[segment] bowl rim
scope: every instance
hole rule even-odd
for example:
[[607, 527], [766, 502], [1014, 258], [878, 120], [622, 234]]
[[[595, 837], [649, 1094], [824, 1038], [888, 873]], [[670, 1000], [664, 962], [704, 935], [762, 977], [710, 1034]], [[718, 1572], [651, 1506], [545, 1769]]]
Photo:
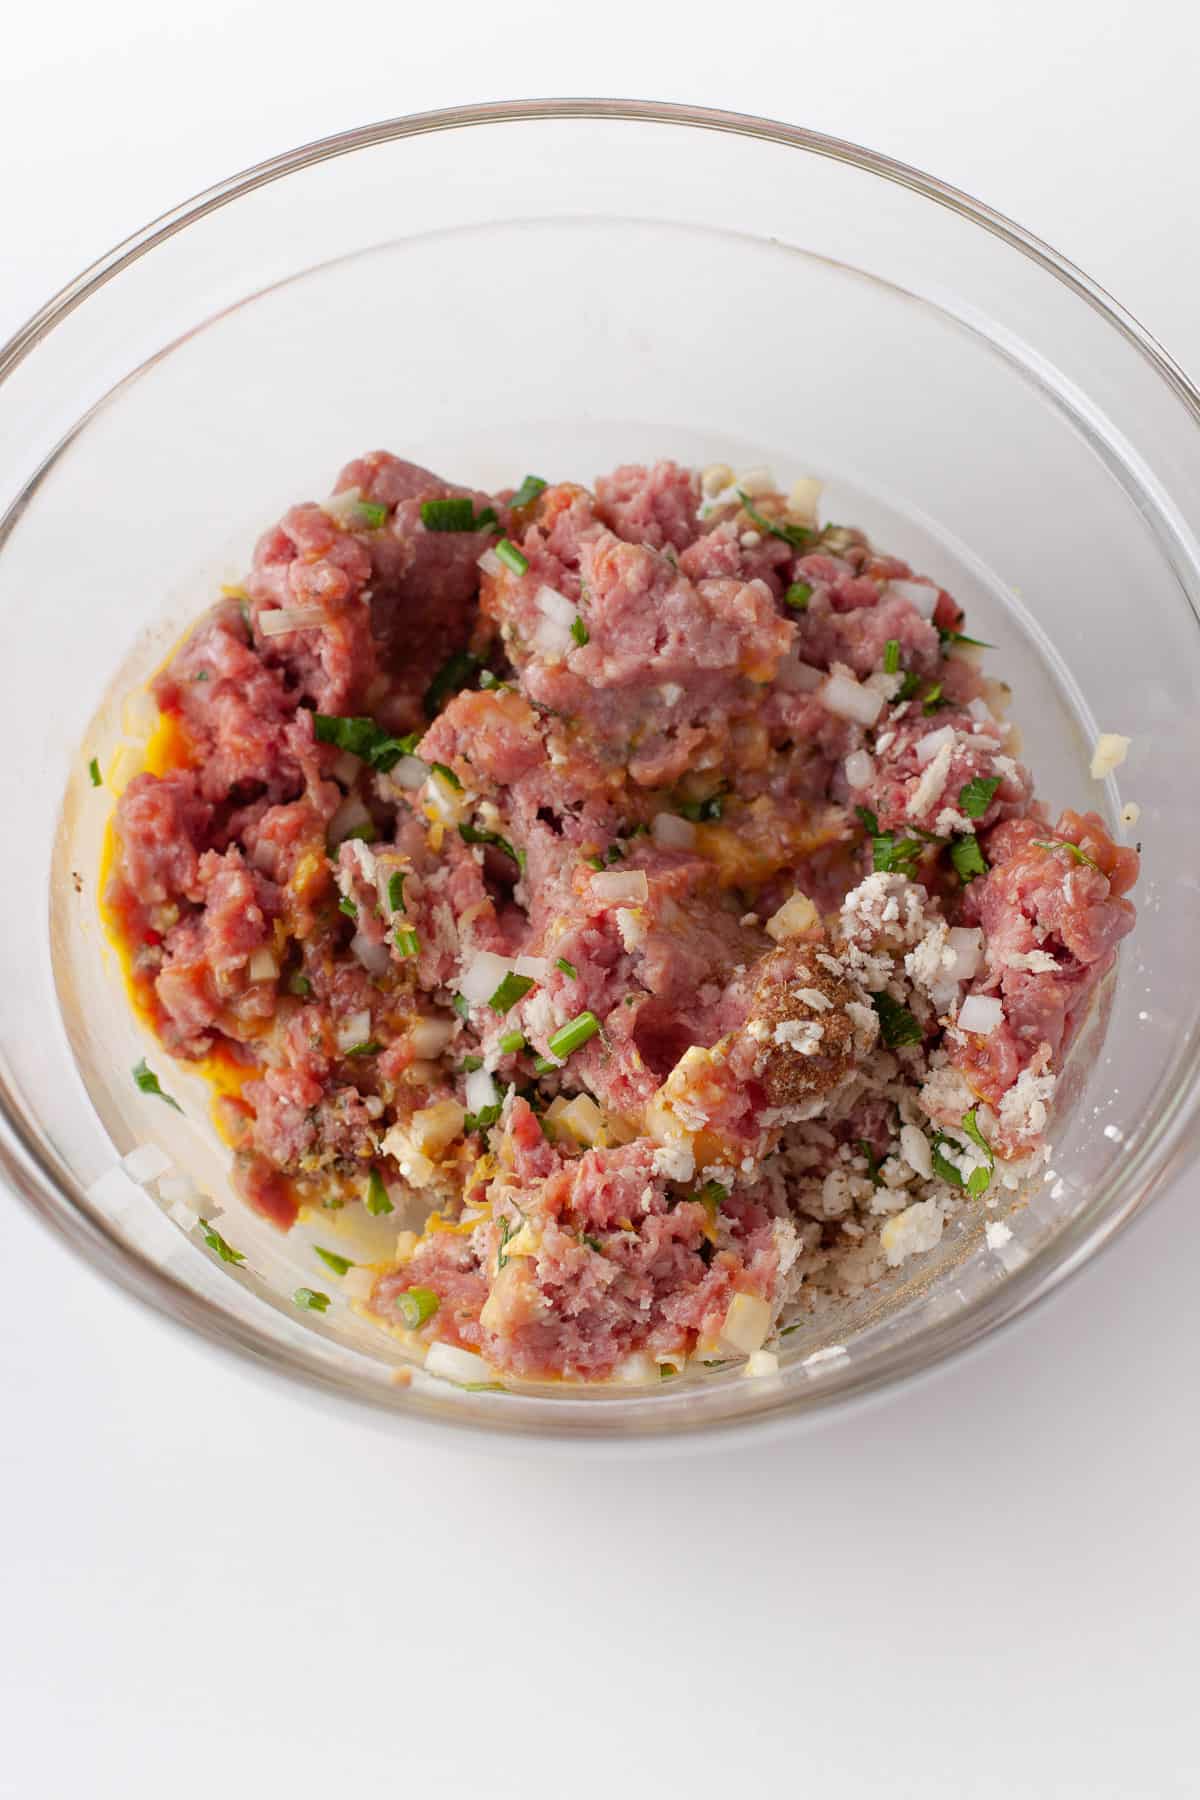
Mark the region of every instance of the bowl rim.
[[[522, 1436], [599, 1448], [628, 1444], [688, 1446], [817, 1421], [852, 1406], [861, 1406], [937, 1371], [1004, 1326], [1011, 1326], [1110, 1243], [1174, 1175], [1196, 1132], [1184, 1114], [1184, 1084], [1169, 1099], [1157, 1138], [1156, 1154], [1133, 1191], [1101, 1221], [1068, 1220], [1045, 1252], [1013, 1271], [957, 1317], [941, 1321], [901, 1347], [897, 1365], [863, 1373], [846, 1364], [780, 1398], [779, 1405], [711, 1419], [663, 1417], [651, 1406], [635, 1428], [597, 1407], [591, 1430], [565, 1418], [558, 1400], [539, 1400], [537, 1420], [518, 1420], [507, 1406], [450, 1418], [443, 1409], [405, 1406], [403, 1389], [383, 1384], [375, 1391], [221, 1311], [116, 1233], [103, 1218], [71, 1193], [79, 1186], [29, 1127], [0, 1070], [0, 1174], [42, 1221], [129, 1295], [185, 1333], [197, 1332], [245, 1367], [269, 1371], [275, 1379], [294, 1377], [324, 1400], [352, 1401], [371, 1416], [410, 1429], [432, 1423], [476, 1444], [515, 1444]], [[1200, 391], [1162, 345], [1099, 284], [1037, 236], [970, 195], [906, 163], [843, 139], [779, 121], [731, 111], [650, 100], [582, 97], [490, 101], [403, 115], [316, 139], [255, 164], [199, 192], [118, 243], [59, 290], [0, 347], [0, 386], [54, 329], [94, 293], [159, 244], [246, 193], [336, 157], [428, 133], [499, 124], [595, 120], [687, 127], [758, 139], [840, 162], [915, 192], [995, 236], [1048, 272], [1121, 333], [1200, 425]], [[0, 545], [42, 471], [33, 470], [0, 524]]]

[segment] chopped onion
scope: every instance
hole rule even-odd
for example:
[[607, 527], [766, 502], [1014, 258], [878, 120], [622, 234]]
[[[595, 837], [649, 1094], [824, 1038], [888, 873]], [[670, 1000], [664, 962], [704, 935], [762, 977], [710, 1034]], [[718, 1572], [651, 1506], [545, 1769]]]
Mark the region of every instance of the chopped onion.
[[489, 1071], [485, 1069], [478, 1069], [468, 1074], [465, 1087], [467, 1109], [472, 1113], [476, 1113], [497, 1103], [500, 1098], [500, 1093]]
[[345, 750], [340, 752], [332, 765], [331, 773], [337, 781], [348, 787], [353, 785], [362, 766], [361, 761], [353, 752]]
[[823, 483], [813, 477], [799, 478], [790, 489], [788, 511], [804, 524], [816, 527], [818, 516], [818, 505], [823, 487]]
[[859, 748], [846, 758], [844, 767], [847, 783], [853, 789], [862, 789], [868, 786], [874, 774], [874, 762], [869, 753]]
[[251, 956], [248, 963], [248, 974], [250, 981], [257, 982], [277, 979], [279, 972], [279, 966], [276, 956], [270, 948], [262, 947], [255, 951]]
[[656, 1382], [661, 1379], [658, 1364], [644, 1352], [631, 1352], [613, 1367], [610, 1380], [616, 1383], [631, 1385], [642, 1385]]
[[820, 923], [820, 916], [812, 899], [800, 890], [796, 890], [767, 921], [765, 929], [774, 941], [781, 943], [810, 931]]
[[375, 1272], [371, 1267], [358, 1265], [350, 1268], [341, 1279], [339, 1291], [346, 1299], [365, 1301], [369, 1300], [377, 1278]]
[[480, 950], [465, 969], [459, 985], [460, 991], [470, 1005], [482, 1005], [487, 1001], [507, 975], [513, 971], [513, 963], [494, 952]]
[[826, 678], [825, 672], [801, 660], [792, 653], [780, 660], [776, 678], [777, 685], [788, 691], [811, 692], [819, 688]]
[[464, 816], [469, 803], [463, 790], [454, 786], [434, 769], [428, 772], [425, 790], [429, 806], [442, 822], [449, 825], [456, 825]]
[[359, 1044], [369, 1040], [371, 1032], [371, 1015], [369, 1009], [363, 1009], [343, 1019], [338, 1027], [336, 1037], [338, 1050], [343, 1053]]
[[407, 755], [400, 758], [388, 773], [391, 781], [401, 788], [412, 791], [418, 790], [424, 785], [429, 773], [428, 765], [414, 756]]
[[848, 675], [833, 672], [825, 681], [820, 692], [821, 703], [831, 713], [866, 726], [874, 724], [884, 706], [884, 696], [865, 687]]
[[356, 864], [363, 879], [368, 885], [376, 883], [377, 877], [377, 858], [365, 842], [358, 838], [351, 838], [347, 845], [347, 854]]
[[1114, 733], [1102, 733], [1097, 740], [1090, 763], [1090, 773], [1093, 779], [1103, 780], [1124, 762], [1132, 740], [1126, 736]]
[[408, 1034], [415, 1056], [420, 1059], [436, 1059], [446, 1048], [454, 1034], [455, 1027], [453, 1021], [432, 1017], [422, 1016], [415, 1020]]
[[947, 972], [951, 979], [961, 981], [972, 979], [978, 971], [982, 956], [983, 932], [978, 928], [951, 927], [948, 934], [948, 946], [954, 957], [954, 964]]
[[361, 828], [369, 828], [374, 832], [374, 823], [370, 814], [363, 802], [357, 795], [348, 795], [339, 805], [329, 822], [327, 829], [327, 840], [330, 846], [336, 846]]
[[465, 1384], [478, 1382], [489, 1383], [495, 1379], [495, 1371], [482, 1357], [447, 1343], [437, 1342], [430, 1346], [425, 1359], [424, 1368], [427, 1373], [443, 1376], [453, 1382]]
[[568, 598], [559, 591], [547, 585], [541, 585], [535, 596], [536, 603], [543, 615], [554, 622], [564, 625], [569, 632], [577, 613], [577, 608]]
[[322, 505], [322, 510], [342, 525], [348, 525], [357, 518], [361, 502], [361, 491], [359, 487], [353, 486], [334, 495]]
[[750, 1293], [736, 1292], [727, 1310], [720, 1334], [722, 1346], [745, 1355], [762, 1348], [770, 1326], [771, 1309], [767, 1301]]
[[752, 498], [777, 491], [772, 471], [767, 466], [757, 466], [738, 473], [735, 485]]
[[593, 875], [590, 884], [593, 898], [604, 905], [621, 906], [643, 904], [648, 898], [649, 891], [647, 876], [643, 870], [599, 872]]
[[914, 581], [892, 580], [888, 582], [888, 591], [896, 594], [911, 603], [923, 619], [930, 619], [934, 612], [941, 592], [937, 587]]
[[544, 980], [548, 971], [549, 963], [547, 958], [522, 955], [516, 958], [513, 964], [514, 971], [519, 975], [527, 976], [536, 982], [540, 982]]
[[574, 641], [570, 628], [551, 618], [542, 615], [530, 636], [531, 645], [548, 660], [560, 660], [572, 648]]
[[135, 1182], [144, 1183], [165, 1175], [172, 1167], [171, 1159], [156, 1145], [146, 1144], [137, 1147], [121, 1159], [121, 1167]]
[[257, 627], [261, 636], [269, 639], [297, 630], [313, 629], [324, 625], [328, 619], [324, 607], [311, 605], [297, 608], [280, 608], [265, 610], [258, 615]]
[[775, 1353], [765, 1349], [758, 1349], [751, 1353], [742, 1371], [743, 1376], [757, 1378], [775, 1375], [779, 1370], [779, 1359]]
[[484, 573], [494, 577], [503, 573], [503, 565], [493, 548], [487, 547], [477, 559], [477, 565]]
[[954, 728], [948, 725], [928, 733], [919, 739], [915, 747], [916, 760], [921, 767], [927, 765], [944, 745], [954, 745], [956, 734]]
[[167, 1211], [170, 1218], [178, 1227], [186, 1233], [190, 1233], [199, 1222], [199, 1213], [184, 1200], [175, 1200], [169, 1204]]
[[387, 972], [391, 960], [389, 950], [386, 943], [370, 941], [361, 931], [355, 933], [350, 945], [351, 952], [370, 975], [380, 976]]
[[969, 995], [963, 1002], [957, 1017], [956, 1024], [960, 1030], [979, 1035], [988, 1035], [1003, 1022], [1003, 1008], [1000, 1000], [982, 995]]
[[163, 1175], [157, 1185], [162, 1200], [170, 1206], [181, 1205], [194, 1207], [199, 1204], [201, 1197], [198, 1189], [191, 1177], [181, 1170]]
[[127, 696], [122, 708], [122, 729], [125, 735], [134, 739], [145, 739], [156, 729], [160, 712], [153, 696], [147, 689], [141, 689]]
[[677, 815], [665, 811], [656, 814], [652, 822], [651, 834], [655, 843], [661, 847], [669, 848], [690, 849], [695, 846], [696, 834], [694, 823]]

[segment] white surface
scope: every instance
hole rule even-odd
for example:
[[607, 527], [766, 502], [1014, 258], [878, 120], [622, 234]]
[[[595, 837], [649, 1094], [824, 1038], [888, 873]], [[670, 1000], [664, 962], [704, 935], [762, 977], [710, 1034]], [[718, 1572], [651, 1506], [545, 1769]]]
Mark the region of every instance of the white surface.
[[[36, 1800], [355, 1792], [558, 1797], [788, 1793], [842, 1797], [1163, 1796], [1200, 1789], [1193, 1716], [1198, 1644], [1197, 1252], [1194, 1175], [1052, 1304], [960, 1368], [819, 1432], [685, 1458], [483, 1457], [318, 1408], [168, 1332], [79, 1267], [15, 1205], [7, 1208], [0, 1362], [5, 1432], [0, 1452], [1, 1794]], [[851, 137], [936, 171], [1038, 230], [1108, 286], [1195, 372], [1200, 365], [1196, 15], [1172, 4], [936, 3], [676, 11], [628, 0], [574, 16], [562, 0], [425, 8], [111, 0], [105, 5], [6, 14], [0, 81], [0, 336], [107, 244], [193, 190], [280, 147], [388, 113], [523, 93], [631, 92], [777, 114]]]

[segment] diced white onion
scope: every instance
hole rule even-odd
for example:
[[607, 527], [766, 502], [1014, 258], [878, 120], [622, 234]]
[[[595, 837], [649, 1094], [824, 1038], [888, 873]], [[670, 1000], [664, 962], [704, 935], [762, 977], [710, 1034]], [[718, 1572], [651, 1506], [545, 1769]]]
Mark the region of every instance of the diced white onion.
[[820, 916], [811, 898], [798, 889], [780, 907], [766, 923], [767, 934], [775, 941], [781, 943], [811, 930], [819, 924]]
[[347, 854], [357, 868], [364, 882], [369, 885], [377, 883], [378, 868], [376, 855], [365, 842], [358, 838], [352, 838], [347, 845]]
[[134, 739], [147, 739], [158, 725], [159, 709], [152, 693], [145, 689], [140, 689], [129, 695], [122, 705], [122, 729], [125, 735]]
[[248, 974], [250, 981], [257, 982], [277, 979], [279, 972], [279, 965], [273, 950], [267, 947], [261, 947], [251, 955], [248, 964]]
[[777, 1374], [779, 1370], [779, 1358], [774, 1352], [764, 1349], [760, 1349], [751, 1353], [742, 1371], [743, 1377], [760, 1378]]
[[466, 1104], [469, 1111], [476, 1113], [487, 1107], [494, 1105], [500, 1098], [500, 1093], [489, 1071], [480, 1068], [469, 1073], [466, 1079]]
[[1129, 737], [1114, 733], [1104, 733], [1099, 736], [1091, 759], [1090, 772], [1093, 779], [1103, 780], [1119, 766], [1124, 763], [1131, 741]]
[[956, 734], [954, 728], [948, 725], [926, 734], [918, 740], [915, 749], [916, 760], [921, 767], [927, 765], [944, 745], [954, 745]]
[[847, 782], [851, 789], [862, 789], [868, 786], [874, 774], [874, 762], [869, 753], [859, 748], [846, 758], [844, 767]]
[[960, 1030], [979, 1035], [988, 1035], [1003, 1022], [1003, 1006], [997, 998], [980, 995], [969, 995], [960, 1007], [956, 1022]]
[[614, 1366], [610, 1379], [612, 1382], [630, 1385], [644, 1385], [661, 1380], [658, 1364], [644, 1352], [631, 1352]]
[[937, 587], [914, 581], [892, 580], [888, 584], [888, 591], [910, 602], [924, 619], [930, 619], [935, 611], [940, 591]]
[[961, 981], [972, 979], [978, 972], [982, 957], [983, 932], [978, 928], [951, 927], [948, 934], [948, 946], [954, 957], [954, 964], [947, 972], [951, 979]]
[[530, 642], [534, 649], [548, 660], [559, 660], [573, 648], [574, 640], [570, 627], [557, 620], [542, 615], [530, 635]]
[[807, 526], [816, 526], [818, 517], [818, 506], [823, 487], [823, 483], [813, 477], [799, 478], [792, 486], [789, 497], [789, 512]]
[[776, 678], [777, 685], [787, 691], [812, 692], [819, 688], [826, 678], [826, 672], [803, 661], [792, 653], [782, 659], [778, 667]]
[[339, 1291], [346, 1299], [365, 1301], [369, 1300], [376, 1281], [375, 1270], [366, 1266], [357, 1266], [350, 1268], [341, 1279]]
[[360, 963], [371, 975], [380, 976], [386, 973], [390, 965], [390, 953], [386, 944], [381, 942], [373, 942], [361, 931], [355, 933], [350, 946], [351, 952]]
[[701, 474], [701, 491], [704, 497], [711, 500], [734, 484], [734, 472], [729, 465], [722, 463], [713, 463], [705, 467]]
[[189, 1233], [195, 1228], [199, 1221], [199, 1213], [183, 1199], [177, 1199], [169, 1204], [167, 1211], [170, 1218], [184, 1233]]
[[198, 1206], [201, 1198], [198, 1188], [190, 1176], [182, 1171], [173, 1171], [162, 1176], [158, 1183], [159, 1195], [168, 1206], [184, 1205], [194, 1208]]
[[336, 1038], [338, 1050], [344, 1053], [359, 1044], [369, 1040], [371, 1032], [371, 1015], [369, 1009], [362, 1009], [344, 1019], [338, 1027]]
[[655, 814], [651, 827], [652, 838], [660, 847], [686, 849], [693, 849], [696, 839], [695, 826], [691, 821], [666, 811]]
[[752, 498], [761, 495], [776, 492], [774, 477], [769, 467], [757, 466], [739, 473], [736, 478], [736, 486]]
[[512, 962], [493, 952], [480, 950], [465, 969], [459, 985], [461, 993], [470, 1005], [480, 1005], [486, 1002], [513, 968]]
[[771, 1310], [766, 1300], [748, 1293], [738, 1292], [733, 1297], [727, 1310], [720, 1334], [722, 1345], [739, 1353], [749, 1354], [761, 1348], [769, 1331]]
[[430, 771], [425, 786], [425, 791], [428, 804], [431, 809], [444, 824], [455, 825], [464, 817], [468, 803], [465, 795], [461, 789], [454, 786], [436, 771]]
[[259, 613], [256, 625], [261, 636], [270, 639], [292, 631], [317, 628], [325, 624], [327, 617], [324, 607], [311, 605], [306, 607], [269, 609]]
[[904, 1123], [900, 1131], [900, 1148], [903, 1159], [916, 1174], [924, 1179], [930, 1179], [933, 1174], [932, 1153], [928, 1138], [915, 1124]]
[[539, 982], [545, 979], [549, 965], [548, 958], [523, 955], [517, 957], [512, 965], [517, 974], [528, 977]]
[[172, 1166], [170, 1158], [156, 1145], [147, 1144], [138, 1146], [122, 1158], [122, 1167], [132, 1180], [139, 1183], [146, 1183], [166, 1174]]
[[868, 726], [875, 723], [884, 705], [884, 696], [862, 685], [851, 677], [840, 673], [833, 673], [826, 679], [820, 691], [820, 699], [826, 710], [837, 716]]
[[535, 598], [536, 604], [545, 617], [566, 627], [569, 632], [577, 614], [577, 609], [574, 603], [559, 591], [547, 585], [543, 585], [538, 588]]
[[412, 791], [418, 790], [424, 785], [429, 773], [428, 766], [415, 756], [407, 755], [400, 758], [388, 773], [391, 781], [401, 788]]
[[361, 759], [348, 750], [342, 750], [333, 762], [331, 771], [334, 778], [346, 787], [354, 784], [362, 765]]
[[646, 873], [641, 870], [631, 871], [612, 871], [596, 873], [592, 876], [590, 885], [593, 898], [605, 906], [625, 906], [642, 904], [648, 899], [649, 891]]
[[415, 1056], [421, 1059], [435, 1059], [441, 1055], [453, 1037], [455, 1029], [454, 1021], [424, 1016], [416, 1019], [408, 1034]]
[[370, 814], [363, 802], [357, 795], [349, 795], [341, 802], [329, 822], [327, 829], [327, 840], [331, 846], [336, 846], [357, 830], [366, 827], [374, 831], [374, 825]]
[[427, 1373], [442, 1376], [456, 1383], [492, 1382], [495, 1378], [495, 1371], [482, 1357], [453, 1345], [437, 1341], [430, 1347], [425, 1359], [424, 1367]]
[[356, 485], [334, 495], [322, 505], [322, 509], [328, 515], [344, 526], [357, 521], [361, 504], [361, 490]]
[[493, 548], [487, 547], [477, 559], [477, 566], [485, 573], [493, 577], [500, 575], [503, 571], [504, 566]]

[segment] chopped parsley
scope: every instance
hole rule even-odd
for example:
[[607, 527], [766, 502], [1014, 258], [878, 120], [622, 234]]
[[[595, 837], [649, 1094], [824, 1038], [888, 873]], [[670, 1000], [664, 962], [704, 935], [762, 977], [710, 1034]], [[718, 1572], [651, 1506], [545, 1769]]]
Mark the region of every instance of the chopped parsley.
[[977, 1198], [987, 1190], [995, 1164], [994, 1154], [979, 1128], [977, 1118], [977, 1109], [972, 1108], [963, 1117], [960, 1127], [985, 1156], [987, 1166], [977, 1166], [965, 1178], [957, 1165], [945, 1153], [946, 1149], [959, 1154], [964, 1147], [944, 1132], [937, 1132], [932, 1141], [932, 1161], [935, 1172], [948, 1183], [965, 1189], [971, 1196]]
[[330, 1304], [330, 1296], [324, 1292], [306, 1287], [299, 1287], [293, 1294], [293, 1301], [299, 1307], [321, 1313], [327, 1312]]
[[595, 1237], [584, 1232], [581, 1236], [582, 1243], [597, 1253], [603, 1254], [603, 1246], [601, 1241]]
[[502, 537], [495, 547], [495, 553], [503, 565], [517, 576], [524, 576], [528, 571], [528, 560], [518, 548], [506, 537]]
[[876, 814], [867, 808], [859, 805], [855, 810], [872, 840], [873, 867], [876, 872], [894, 872], [911, 879], [915, 878], [918, 864], [923, 851], [923, 844], [914, 837], [898, 837], [894, 834], [880, 831]]
[[393, 1203], [389, 1197], [384, 1183], [376, 1168], [372, 1167], [369, 1172], [367, 1190], [364, 1202], [366, 1211], [373, 1216], [382, 1216], [394, 1212]]
[[541, 495], [547, 485], [546, 481], [539, 477], [527, 474], [524, 478], [521, 485], [507, 504], [514, 510], [525, 507]]
[[922, 698], [922, 709], [925, 714], [929, 715], [950, 703], [943, 695], [943, 683], [937, 682], [930, 687]]
[[460, 993], [456, 993], [451, 1000], [451, 1005], [456, 1014], [465, 1022], [469, 1019], [470, 1009], [469, 1004], [464, 996]]
[[1032, 840], [1033, 844], [1048, 851], [1065, 850], [1076, 863], [1083, 864], [1098, 870], [1100, 866], [1076, 844], [1066, 839], [1055, 839], [1053, 840]]
[[802, 611], [806, 609], [813, 591], [812, 585], [804, 581], [796, 581], [789, 585], [784, 595], [784, 602], [792, 610]]
[[429, 532], [469, 532], [482, 530], [497, 523], [497, 516], [493, 507], [485, 507], [476, 517], [472, 499], [468, 496], [454, 496], [421, 502], [420, 510], [421, 522]]
[[314, 1253], [331, 1271], [340, 1276], [344, 1276], [355, 1265], [353, 1261], [335, 1252], [318, 1245], [312, 1245]]
[[358, 757], [378, 772], [388, 772], [402, 757], [413, 753], [420, 734], [412, 733], [400, 739], [382, 731], [371, 718], [359, 716], [345, 717], [313, 713], [314, 734], [319, 742], [333, 745]]
[[498, 1120], [503, 1103], [498, 1101], [488, 1104], [476, 1113], [467, 1113], [464, 1119], [463, 1130], [466, 1135], [487, 1129]]
[[959, 804], [962, 811], [968, 818], [977, 819], [985, 814], [1000, 783], [1000, 777], [990, 778], [976, 777], [964, 784], [959, 791]]
[[418, 934], [414, 929], [396, 926], [394, 933], [394, 942], [401, 955], [406, 958], [415, 957], [419, 954], [420, 942]]
[[223, 1262], [236, 1266], [245, 1263], [245, 1254], [237, 1250], [206, 1220], [201, 1217], [199, 1224], [201, 1235], [206, 1245], [219, 1256]]
[[508, 971], [489, 999], [488, 1004], [491, 1009], [500, 1014], [506, 1013], [520, 1000], [525, 996], [535, 984], [533, 978]]
[[869, 994], [879, 1018], [881, 1034], [885, 1046], [892, 1049], [921, 1044], [923, 1036], [922, 1029], [911, 1012], [885, 991]]
[[964, 1114], [961, 1123], [963, 1129], [984, 1155], [987, 1166], [986, 1172], [977, 1168], [967, 1180], [968, 1191], [977, 1196], [985, 1190], [995, 1166], [995, 1157], [990, 1145], [980, 1130], [977, 1115], [977, 1108], [973, 1107]]
[[407, 871], [396, 871], [389, 875], [387, 886], [387, 899], [389, 908], [393, 913], [406, 911], [403, 893], [405, 881], [407, 877]]
[[410, 1330], [417, 1330], [439, 1310], [440, 1298], [436, 1292], [426, 1287], [416, 1286], [395, 1295], [395, 1305], [406, 1328]]
[[182, 1109], [174, 1098], [163, 1090], [156, 1074], [150, 1070], [144, 1057], [132, 1070], [133, 1079], [139, 1091], [145, 1094], [160, 1098], [179, 1113]]
[[430, 766], [431, 772], [441, 777], [443, 781], [453, 789], [460, 792], [464, 789], [461, 780], [451, 768], [440, 762], [432, 762]]
[[102, 780], [99, 767], [98, 759], [94, 757], [88, 762], [88, 769], [90, 781], [93, 787], [98, 787], [102, 785]]
[[577, 645], [581, 647], [586, 646], [590, 638], [588, 629], [582, 617], [577, 613], [571, 623], [570, 629], [571, 635]]
[[939, 637], [943, 646], [950, 644], [963, 644], [986, 648], [996, 647], [984, 641], [944, 627], [937, 627]]
[[525, 1048], [526, 1041], [523, 1033], [518, 1030], [512, 1030], [503, 1034], [498, 1041], [498, 1047], [504, 1054], [516, 1054]]
[[587, 1042], [600, 1030], [600, 1020], [590, 1011], [585, 1011], [559, 1029], [549, 1040], [548, 1047], [552, 1057], [562, 1061]]
[[698, 1192], [691, 1197], [693, 1202], [702, 1205], [708, 1214], [710, 1222], [715, 1224], [717, 1214], [729, 1195], [729, 1190], [716, 1180], [710, 1180]]
[[900, 687], [896, 695], [896, 703], [898, 704], [906, 702], [914, 697], [920, 685], [920, 677], [914, 670], [906, 672]]
[[972, 834], [953, 837], [949, 847], [949, 855], [954, 868], [965, 884], [978, 875], [986, 875], [989, 867], [976, 837]]
[[577, 970], [575, 966], [565, 958], [560, 957], [556, 959], [554, 967], [571, 979], [577, 979]]
[[891, 639], [885, 643], [883, 661], [883, 672], [890, 674], [900, 673], [900, 645], [899, 640]]
[[679, 815], [693, 822], [702, 822], [719, 820], [723, 814], [724, 795], [719, 792], [702, 800], [685, 801], [678, 806]]
[[286, 985], [289, 993], [295, 996], [305, 998], [310, 996], [312, 992], [312, 984], [308, 977], [296, 970], [288, 976]]
[[514, 847], [510, 841], [497, 832], [478, 828], [471, 824], [460, 823], [458, 827], [459, 835], [465, 843], [475, 845], [488, 845], [496, 847], [509, 857], [524, 871], [526, 864], [525, 852]]
[[460, 651], [451, 655], [437, 671], [423, 697], [423, 708], [427, 717], [432, 719], [440, 712], [450, 698], [465, 688], [480, 666], [480, 659], [468, 651]]
[[761, 531], [784, 542], [797, 549], [806, 548], [817, 534], [811, 529], [797, 525], [776, 523], [758, 510], [744, 491], [740, 489], [736, 490], [743, 509], [756, 527]]

